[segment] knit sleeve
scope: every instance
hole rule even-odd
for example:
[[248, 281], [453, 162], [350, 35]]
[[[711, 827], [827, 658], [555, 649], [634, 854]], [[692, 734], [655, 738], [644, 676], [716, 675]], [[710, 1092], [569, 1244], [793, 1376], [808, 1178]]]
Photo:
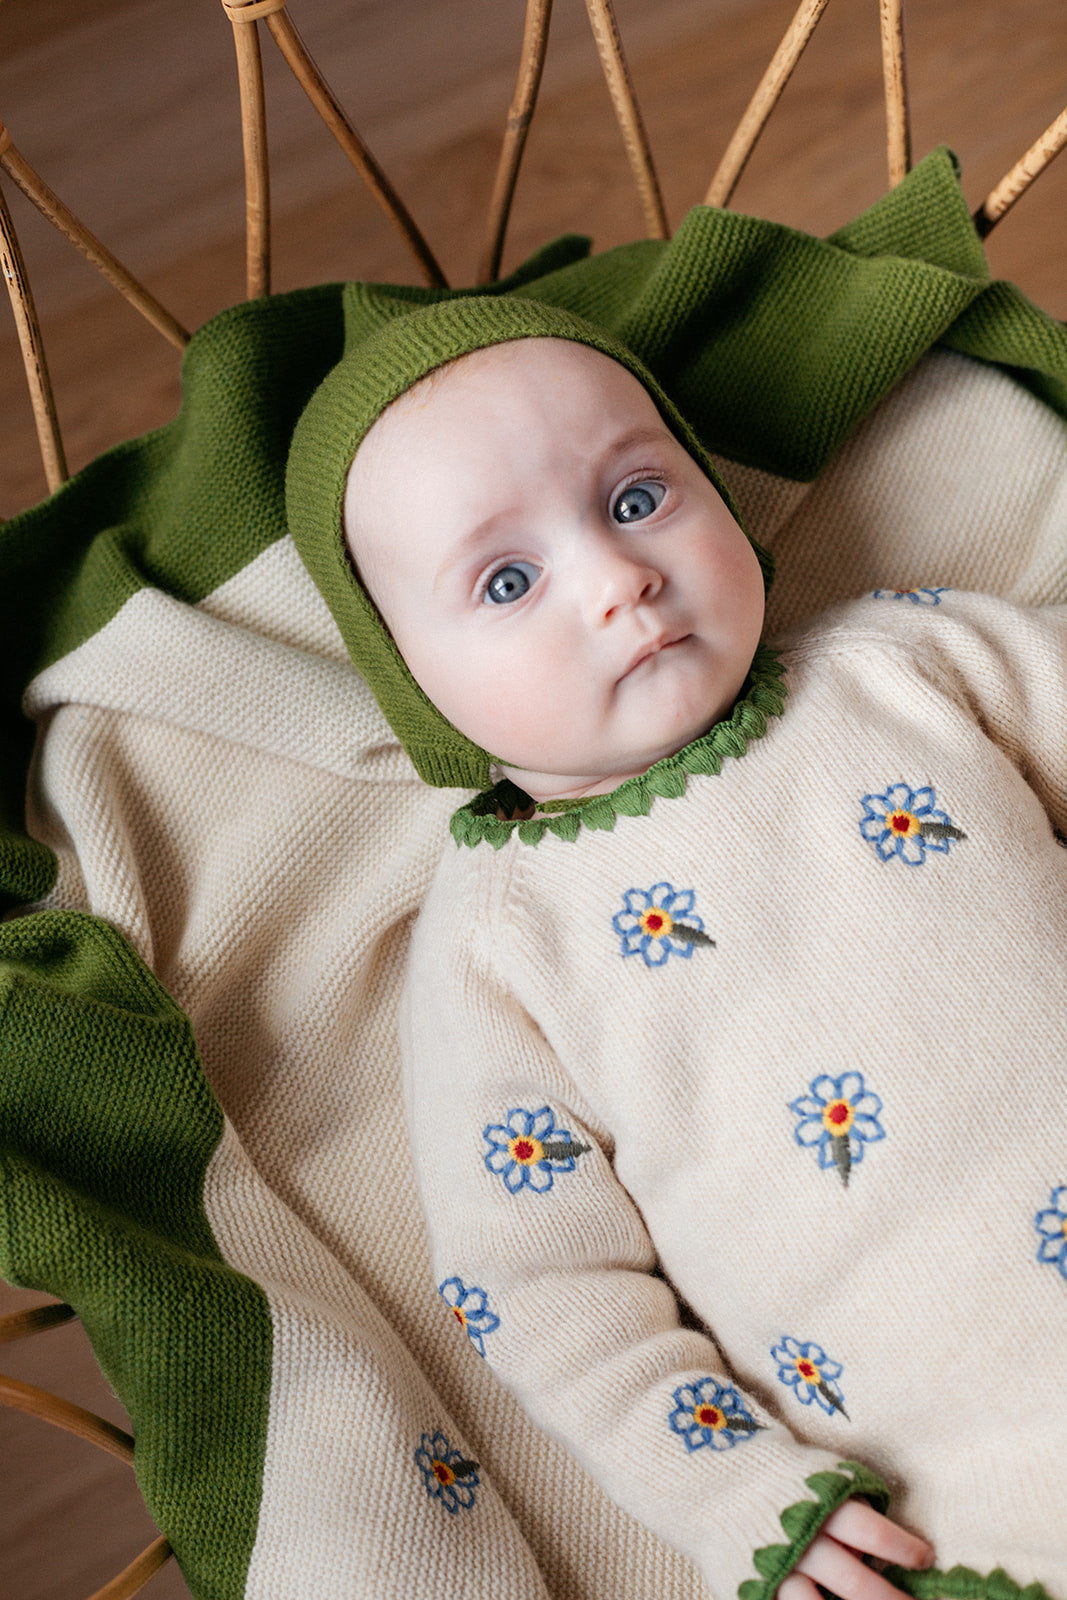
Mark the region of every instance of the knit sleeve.
[[860, 1493], [885, 1510], [885, 1486], [861, 1467], [800, 1443], [732, 1379], [711, 1337], [683, 1324], [673, 1292], [656, 1272], [656, 1253], [641, 1216], [612, 1169], [612, 1141], [494, 961], [493, 943], [471, 902], [445, 904], [433, 891], [416, 931], [403, 1016], [408, 1114], [418, 1179], [430, 1235], [435, 1282], [474, 1346], [543, 1429], [563, 1443], [616, 1503], [695, 1561], [716, 1595], [768, 1600], [838, 1504]]
[[910, 634], [912, 642], [936, 660], [936, 670], [947, 677], [952, 692], [972, 714], [979, 730], [996, 744], [1033, 790], [1056, 830], [1067, 833], [1067, 605], [1018, 606], [994, 597], [948, 590], [915, 592], [939, 596], [936, 606], [906, 604], [893, 609]]

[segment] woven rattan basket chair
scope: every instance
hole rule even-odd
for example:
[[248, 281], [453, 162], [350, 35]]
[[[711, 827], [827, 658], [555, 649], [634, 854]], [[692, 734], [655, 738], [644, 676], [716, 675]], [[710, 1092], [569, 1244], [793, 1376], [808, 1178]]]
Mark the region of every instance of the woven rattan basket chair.
[[[430, 227], [424, 233], [307, 51], [285, 0], [222, 0], [235, 45], [243, 141], [245, 197], [245, 291], [250, 299], [271, 294], [272, 285], [271, 182], [267, 158], [267, 102], [261, 46], [274, 45], [400, 242], [391, 248], [377, 247], [377, 259], [392, 263], [392, 276], [442, 288], [450, 277], [487, 284], [500, 276], [507, 252], [508, 225], [549, 46], [551, 0], [527, 0], [519, 61], [491, 185], [485, 161], [479, 179], [486, 191], [486, 214], [476, 261], [466, 225], [449, 232], [435, 252]], [[57, 491], [68, 477], [68, 462], [46, 350], [51, 341], [38, 311], [9, 199], [16, 188], [92, 263], [174, 351], [182, 351], [190, 338], [182, 324], [103, 244], [49, 183], [47, 171], [16, 128], [0, 122], [0, 245], [46, 486]], [[631, 222], [652, 240], [669, 237], [669, 205], [652, 151], [653, 139], [642, 117], [611, 0], [587, 0], [588, 19], [621, 139], [618, 166], [626, 162], [637, 194]], [[754, 91], [717, 164], [711, 158], [706, 190], [688, 197], [718, 207], [731, 207], [765, 124], [827, 9], [828, 0], [802, 0], [761, 80], [743, 85], [739, 97]], [[880, 55], [888, 186], [897, 186], [911, 169], [913, 140], [905, 68], [902, 0], [881, 0], [878, 19], [855, 0], [838, 0], [850, 29], [864, 10], [873, 74]], [[973, 204], [977, 230], [987, 238], [1067, 141], [1067, 111], [1032, 129], [1018, 158]], [[12, 1377], [0, 1377], [0, 1402], [89, 1440], [127, 1462], [133, 1458], [133, 1440], [123, 1430], [58, 1397]], [[171, 1548], [161, 1536], [93, 1599], [118, 1600], [139, 1590], [168, 1558]], [[0, 1343], [40, 1336], [75, 1315], [64, 1305], [45, 1305], [0, 1319]], [[192, 1580], [196, 1595], [288, 1593], [262, 1574], [246, 1588], [223, 1561], [211, 1583], [200, 1573]], [[106, 422], [82, 432], [75, 454], [79, 464], [111, 442]], [[585, 117], [592, 98], [580, 79], [578, 91], [554, 85], [554, 100]], [[630, 61], [649, 60], [663, 83], [666, 66], [656, 58], [647, 24], [635, 28], [641, 45]], [[586, 1595], [582, 1576], [566, 1579], [564, 1561], [551, 1572], [551, 1593]], [[696, 6], [681, 24], [673, 11], [664, 26], [678, 61]], [[706, 31], [720, 52], [732, 22], [709, 5]], [[535, 184], [558, 162], [558, 145], [533, 156]], [[540, 216], [520, 218], [519, 231], [524, 244], [543, 241]], [[1062, 264], [1067, 235], [1044, 221], [1049, 248]], [[381, 1587], [380, 1575], [348, 1593], [405, 1593]], [[1067, 40], [1063, 39], [1058, 78], [1067, 82]], [[605, 160], [607, 141], [599, 130], [594, 158]], [[161, 386], [167, 400], [173, 395], [176, 374]], [[350, 275], [366, 270], [357, 258], [346, 265]], [[748, 490], [757, 502], [764, 491], [754, 479]], [[758, 183], [747, 204], [759, 210]], [[573, 41], [580, 16], [567, 19]], [[20, 446], [25, 437], [13, 426], [11, 436]], [[612, 195], [618, 190], [618, 173], [611, 171]], [[314, 22], [314, 6], [307, 0], [308, 24]], [[575, 151], [575, 168], [582, 173], [582, 155]], [[587, 130], [579, 124], [575, 145]]]

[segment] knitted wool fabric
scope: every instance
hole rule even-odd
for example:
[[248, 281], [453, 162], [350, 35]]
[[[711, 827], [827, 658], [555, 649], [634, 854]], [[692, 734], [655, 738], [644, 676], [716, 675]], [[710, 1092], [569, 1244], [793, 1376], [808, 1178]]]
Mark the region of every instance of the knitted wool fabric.
[[[618, 362], [639, 379], [669, 427], [738, 516], [732, 498], [695, 433], [638, 358], [614, 337], [571, 313], [527, 298], [460, 297], [397, 316], [397, 304], [365, 284], [352, 284], [345, 291], [345, 354], [313, 394], [295, 430], [287, 467], [286, 492], [289, 527], [298, 551], [334, 616], [352, 660], [369, 683], [385, 715], [422, 777], [434, 786], [486, 788], [493, 757], [453, 727], [431, 703], [411, 675], [352, 564], [345, 545], [342, 522], [346, 477], [358, 447], [383, 409], [429, 373], [474, 351], [525, 338], [555, 338], [583, 344]], [[771, 578], [771, 557], [756, 545], [766, 582]]]

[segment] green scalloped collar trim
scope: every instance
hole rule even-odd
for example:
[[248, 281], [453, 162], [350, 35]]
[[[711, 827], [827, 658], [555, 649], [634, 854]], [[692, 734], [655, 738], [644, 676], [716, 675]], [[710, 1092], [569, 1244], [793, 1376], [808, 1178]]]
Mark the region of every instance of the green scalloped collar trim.
[[473, 847], [484, 840], [499, 849], [515, 834], [523, 844], [537, 845], [547, 831], [568, 842], [576, 838], [583, 824], [588, 828], [611, 831], [618, 815], [636, 816], [648, 814], [656, 797], [675, 798], [684, 794], [689, 774], [718, 775], [724, 758], [743, 756], [750, 741], [764, 735], [768, 717], [781, 715], [786, 693], [781, 662], [771, 645], [759, 645], [743, 690], [729, 717], [716, 724], [704, 735], [608, 793], [577, 799], [546, 802], [553, 809], [521, 819], [505, 820], [498, 815], [501, 798], [516, 795], [515, 786], [506, 781], [479, 795], [458, 810], [451, 819], [451, 833], [458, 843]]
[[[805, 1500], [788, 1506], [780, 1515], [780, 1521], [790, 1543], [760, 1547], [754, 1552], [753, 1562], [762, 1577], [743, 1581], [738, 1588], [739, 1600], [771, 1600], [778, 1586], [792, 1571], [821, 1528], [827, 1517], [850, 1498], [862, 1495], [881, 1513], [887, 1510], [890, 1497], [889, 1491], [882, 1479], [858, 1462], [847, 1460], [838, 1463], [838, 1470], [817, 1472], [804, 1481], [817, 1497], [815, 1501]], [[1028, 1596], [1026, 1600], [1039, 1600]]]
[[884, 1568], [883, 1575], [897, 1587], [917, 1600], [1053, 1600], [1041, 1582], [1033, 1582], [1023, 1587], [999, 1567], [985, 1576], [973, 1569], [957, 1565], [945, 1572], [934, 1568], [917, 1571], [891, 1565]]

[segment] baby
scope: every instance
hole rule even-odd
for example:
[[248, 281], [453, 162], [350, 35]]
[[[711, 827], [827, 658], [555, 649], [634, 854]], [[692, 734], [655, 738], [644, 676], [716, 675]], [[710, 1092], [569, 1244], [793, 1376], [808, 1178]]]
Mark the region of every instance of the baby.
[[925, 1596], [1067, 1595], [1064, 1356], [1067, 1327], [1067, 857], [1054, 830], [1067, 828], [1067, 609], [1027, 610], [942, 589], [880, 592], [835, 610], [777, 650], [761, 641], [767, 559], [748, 539], [704, 449], [636, 358], [587, 323], [527, 300], [460, 299], [400, 318], [357, 346], [313, 397], [293, 440], [288, 495], [293, 537], [398, 735], [427, 781], [483, 790], [462, 808], [414, 937], [403, 1023], [411, 1135], [441, 1293], [477, 1347], [541, 1425], [563, 1441], [617, 1502], [695, 1560], [715, 1594], [817, 1600], [817, 1584], [846, 1600], [888, 1600], [900, 1587]]

